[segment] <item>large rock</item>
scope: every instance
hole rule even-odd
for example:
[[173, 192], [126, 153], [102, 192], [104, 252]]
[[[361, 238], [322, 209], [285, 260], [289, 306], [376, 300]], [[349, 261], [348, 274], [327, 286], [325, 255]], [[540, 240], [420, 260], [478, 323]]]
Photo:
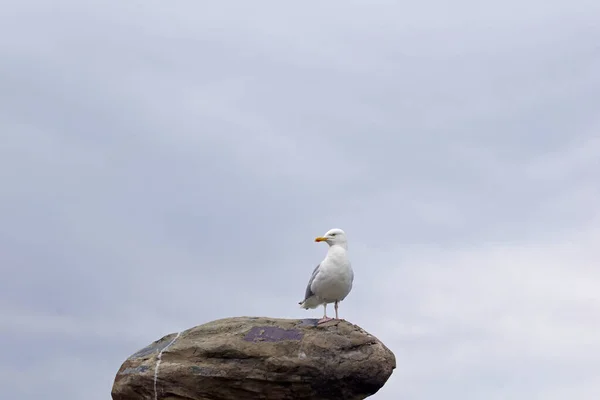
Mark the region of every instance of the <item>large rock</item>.
[[332, 321], [318, 326], [314, 319], [298, 320], [240, 317], [218, 320], [175, 334], [168, 335], [134, 354], [123, 363], [117, 374], [112, 391], [112, 400], [190, 400], [317, 399], [354, 400], [363, 399], [377, 392], [387, 381], [396, 365], [394, 354], [376, 338], [357, 326], [344, 321]]

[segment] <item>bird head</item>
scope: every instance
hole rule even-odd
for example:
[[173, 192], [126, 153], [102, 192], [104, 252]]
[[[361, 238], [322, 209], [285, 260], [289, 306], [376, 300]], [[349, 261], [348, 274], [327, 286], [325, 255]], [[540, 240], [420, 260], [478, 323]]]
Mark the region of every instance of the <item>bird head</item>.
[[346, 246], [347, 242], [346, 235], [344, 231], [340, 229], [336, 228], [328, 231], [325, 235], [315, 238], [315, 242], [325, 242], [332, 246], [337, 244]]

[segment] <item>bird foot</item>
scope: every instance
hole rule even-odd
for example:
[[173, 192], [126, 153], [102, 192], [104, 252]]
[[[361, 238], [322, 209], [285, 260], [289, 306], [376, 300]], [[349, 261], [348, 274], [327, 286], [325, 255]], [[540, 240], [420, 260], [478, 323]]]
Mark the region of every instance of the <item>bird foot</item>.
[[329, 317], [324, 317], [318, 321], [317, 324], [320, 324], [333, 320], [333, 318]]

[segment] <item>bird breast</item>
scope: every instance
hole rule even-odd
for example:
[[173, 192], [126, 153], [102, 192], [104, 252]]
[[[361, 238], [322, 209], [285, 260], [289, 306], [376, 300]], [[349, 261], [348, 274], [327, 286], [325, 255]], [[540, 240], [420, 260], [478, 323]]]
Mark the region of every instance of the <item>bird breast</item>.
[[348, 258], [341, 255], [333, 255], [329, 254], [321, 264], [319, 268], [319, 272], [314, 281], [311, 288], [316, 295], [325, 300], [330, 301], [341, 300], [347, 296], [351, 289], [353, 277], [353, 272]]

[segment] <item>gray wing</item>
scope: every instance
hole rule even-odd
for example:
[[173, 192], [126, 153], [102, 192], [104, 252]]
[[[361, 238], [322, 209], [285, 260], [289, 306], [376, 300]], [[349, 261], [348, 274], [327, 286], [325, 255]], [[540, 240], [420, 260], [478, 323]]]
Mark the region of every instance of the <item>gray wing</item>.
[[307, 286], [305, 294], [305, 300], [309, 298], [314, 295], [314, 294], [311, 289], [311, 286], [315, 278], [319, 271], [320, 264], [318, 265], [317, 265], [313, 271], [313, 272]]

